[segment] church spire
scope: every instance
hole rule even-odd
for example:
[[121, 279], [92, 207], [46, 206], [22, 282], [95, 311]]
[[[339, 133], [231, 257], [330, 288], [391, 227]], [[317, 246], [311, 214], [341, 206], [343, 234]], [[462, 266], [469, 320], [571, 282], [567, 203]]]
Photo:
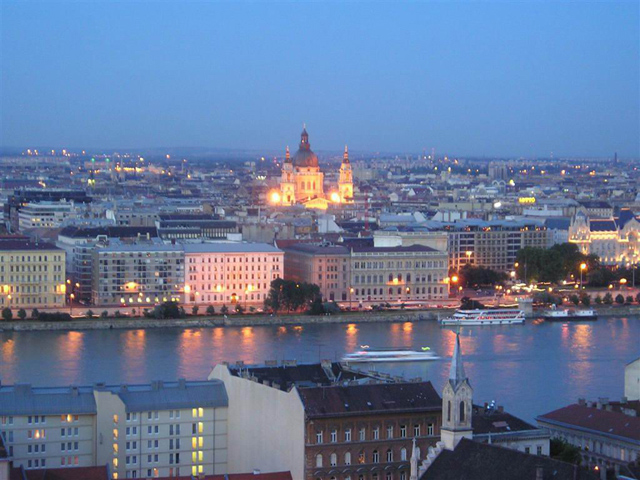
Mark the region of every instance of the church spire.
[[410, 460], [410, 480], [418, 480], [418, 456], [416, 443], [416, 439], [414, 436], [412, 444], [412, 452]]
[[454, 388], [461, 383], [466, 379], [462, 357], [460, 342], [459, 331], [456, 335], [456, 341], [455, 345], [450, 369], [449, 378], [450, 382], [453, 384]]
[[286, 149], [285, 158], [285, 162], [287, 163], [291, 163], [291, 161], [289, 148], [287, 145]]
[[351, 163], [349, 161], [348, 147], [346, 144], [345, 146], [343, 158], [343, 163], [347, 164]]

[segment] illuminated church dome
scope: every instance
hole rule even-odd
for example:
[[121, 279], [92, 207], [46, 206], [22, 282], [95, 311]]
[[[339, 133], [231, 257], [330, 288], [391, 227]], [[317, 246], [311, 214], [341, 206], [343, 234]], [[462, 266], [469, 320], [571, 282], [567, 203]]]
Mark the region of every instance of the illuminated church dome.
[[311, 167], [318, 168], [318, 159], [316, 154], [311, 151], [308, 136], [308, 134], [305, 127], [301, 134], [301, 141], [298, 150], [293, 157], [293, 163], [295, 167], [302, 167], [307, 168]]

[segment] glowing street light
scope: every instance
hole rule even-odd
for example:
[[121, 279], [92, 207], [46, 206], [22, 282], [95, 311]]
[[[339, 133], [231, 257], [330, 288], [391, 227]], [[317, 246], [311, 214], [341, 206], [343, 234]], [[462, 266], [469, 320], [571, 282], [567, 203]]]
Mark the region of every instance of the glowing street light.
[[581, 263], [580, 266], [580, 289], [583, 289], [583, 273], [587, 268], [587, 264], [585, 263]]

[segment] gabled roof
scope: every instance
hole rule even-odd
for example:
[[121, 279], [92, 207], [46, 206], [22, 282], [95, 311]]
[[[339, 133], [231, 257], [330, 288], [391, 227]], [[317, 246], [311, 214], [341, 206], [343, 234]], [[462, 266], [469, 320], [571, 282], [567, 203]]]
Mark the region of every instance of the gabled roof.
[[613, 436], [635, 442], [640, 444], [640, 417], [630, 416], [623, 413], [585, 405], [573, 404], [548, 413], [535, 418], [538, 422], [571, 428], [596, 432], [606, 436]]
[[310, 418], [314, 418], [353, 415], [363, 415], [429, 411], [439, 411], [442, 407], [442, 400], [430, 382], [413, 382], [411, 383], [392, 383], [357, 385], [323, 387], [300, 389], [299, 394], [303, 403], [306, 415]]
[[542, 480], [597, 480], [599, 477], [578, 466], [555, 460], [545, 456], [533, 455], [495, 445], [476, 442], [463, 438], [453, 451], [443, 449], [419, 480], [514, 480], [537, 479], [536, 473], [538, 468], [542, 468]]

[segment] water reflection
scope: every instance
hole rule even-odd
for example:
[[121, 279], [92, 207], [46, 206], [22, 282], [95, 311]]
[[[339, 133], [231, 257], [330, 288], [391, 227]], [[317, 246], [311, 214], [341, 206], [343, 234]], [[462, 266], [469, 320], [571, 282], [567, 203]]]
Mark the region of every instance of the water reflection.
[[59, 367], [61, 377], [64, 382], [69, 384], [74, 383], [78, 369], [82, 367], [82, 353], [84, 345], [84, 332], [71, 331], [58, 338], [57, 346], [61, 360]]
[[[317, 324], [303, 326], [220, 327], [196, 329], [159, 329], [124, 331], [50, 332], [0, 332], [0, 378], [5, 382], [30, 382], [37, 385], [89, 384], [100, 381], [115, 383], [179, 378], [202, 379], [207, 377], [213, 365], [222, 361], [260, 363], [267, 359], [296, 359], [300, 362], [314, 362], [321, 358], [339, 358], [345, 353], [357, 350], [362, 343], [378, 347], [393, 346], [431, 347], [442, 359], [438, 361], [376, 365], [378, 370], [411, 378], [420, 377], [431, 380], [437, 390], [441, 389], [447, 378], [455, 341], [455, 330], [441, 328], [436, 322]], [[461, 328], [461, 340], [466, 372], [470, 376], [478, 403], [495, 398], [510, 411], [531, 421], [534, 416], [575, 401], [576, 397], [619, 396], [623, 394], [623, 369], [625, 364], [640, 354], [640, 318], [604, 319], [586, 324], [528, 323], [524, 326]]]
[[141, 329], [139, 330], [129, 330], [124, 333], [124, 342], [123, 359], [127, 368], [125, 380], [130, 383], [137, 382], [146, 377], [146, 331]]

